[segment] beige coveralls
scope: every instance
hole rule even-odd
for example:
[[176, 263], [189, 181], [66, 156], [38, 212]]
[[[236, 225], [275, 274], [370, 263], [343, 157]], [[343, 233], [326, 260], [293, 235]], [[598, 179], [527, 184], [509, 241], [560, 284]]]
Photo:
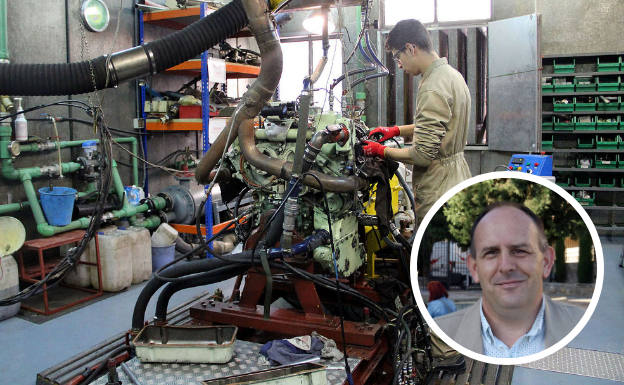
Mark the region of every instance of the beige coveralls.
[[440, 58], [430, 65], [423, 75], [419, 85], [414, 122], [415, 126], [412, 146], [410, 151], [413, 165], [413, 187], [417, 208], [415, 214], [419, 223], [439, 197], [458, 183], [471, 177], [470, 171], [463, 153], [468, 130], [471, 100], [469, 90], [461, 74], [449, 65], [446, 58]]

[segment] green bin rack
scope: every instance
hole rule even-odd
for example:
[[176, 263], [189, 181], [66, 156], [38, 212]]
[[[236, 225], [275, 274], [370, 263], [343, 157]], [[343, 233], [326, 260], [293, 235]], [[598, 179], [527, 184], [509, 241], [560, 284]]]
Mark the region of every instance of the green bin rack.
[[597, 87], [596, 83], [592, 77], [575, 77], [574, 81], [575, 87], [575, 91], [578, 92], [592, 92], [596, 91]]
[[597, 135], [596, 138], [596, 148], [599, 149], [617, 149], [619, 144], [621, 140], [620, 135], [618, 135], [614, 137], [602, 137]]
[[595, 145], [595, 141], [594, 138], [577, 138], [577, 148], [582, 149], [593, 149]]
[[560, 186], [561, 187], [569, 187], [570, 183], [570, 178], [568, 177], [556, 177], [556, 184]]
[[600, 111], [617, 111], [620, 109], [621, 103], [621, 97], [617, 96], [606, 96], [610, 101], [609, 103], [605, 102], [600, 98], [598, 98], [597, 106], [597, 110]]
[[597, 71], [600, 72], [610, 72], [619, 71], [621, 67], [622, 63], [622, 59], [623, 58], [619, 57], [616, 59], [613, 58], [609, 59], [603, 59], [602, 62], [599, 56], [597, 59]]
[[601, 187], [615, 187], [616, 183], [616, 181], [615, 177], [611, 177], [601, 176], [598, 180], [598, 186]]
[[573, 73], [575, 70], [575, 59], [573, 58], [571, 59], [554, 59], [553, 61], [554, 73]]
[[574, 178], [574, 185], [577, 187], [591, 187], [592, 185], [592, 179], [591, 177], [583, 176], [578, 176]]
[[574, 101], [572, 98], [568, 99], [561, 99], [553, 98], [553, 111], [556, 112], [570, 112], [574, 111]]
[[585, 206], [593, 206], [595, 203], [595, 194], [594, 192], [590, 193], [590, 197], [588, 198], [581, 197], [581, 192], [576, 192], [576, 194], [574, 194], [575, 199], [582, 205]]
[[596, 102], [587, 102], [577, 101], [583, 99], [575, 97], [574, 100], [574, 110], [577, 111], [596, 111]]
[[596, 130], [596, 123], [595, 119], [591, 119], [591, 121], [589, 122], [582, 121], [584, 122], [578, 121], [582, 118], [578, 117], [574, 117], [574, 129], [578, 131], [591, 131]]
[[615, 92], [619, 90], [620, 86], [620, 76], [610, 76], [607, 78], [603, 78], [597, 77], [597, 90], [600, 92]]
[[557, 131], [573, 131], [574, 129], [574, 121], [572, 120], [568, 122], [563, 122], [559, 121], [562, 119], [555, 117], [554, 120], [554, 130]]
[[[596, 126], [597, 130], [618, 130], [618, 129], [620, 122], [620, 117], [618, 116], [607, 117], [603, 116], [597, 116], [596, 119]], [[613, 121], [599, 121], [602, 119], [608, 119]]]
[[596, 155], [595, 166], [596, 168], [605, 169], [612, 169], [617, 168], [617, 156], [614, 154], [599, 154], [601, 155]]

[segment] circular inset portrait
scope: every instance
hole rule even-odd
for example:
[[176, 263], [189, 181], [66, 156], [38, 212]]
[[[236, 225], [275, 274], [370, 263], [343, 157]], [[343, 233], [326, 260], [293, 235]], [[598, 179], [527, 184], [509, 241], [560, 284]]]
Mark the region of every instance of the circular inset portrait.
[[589, 217], [578, 201], [560, 187], [538, 176], [507, 171], [480, 175], [463, 182], [445, 194], [426, 215], [417, 232], [411, 258], [411, 279], [418, 307], [434, 333], [452, 348], [473, 359], [500, 365], [514, 365], [528, 363], [553, 353], [567, 344], [580, 332], [591, 316], [599, 298], [604, 274], [602, 250], [597, 232]]

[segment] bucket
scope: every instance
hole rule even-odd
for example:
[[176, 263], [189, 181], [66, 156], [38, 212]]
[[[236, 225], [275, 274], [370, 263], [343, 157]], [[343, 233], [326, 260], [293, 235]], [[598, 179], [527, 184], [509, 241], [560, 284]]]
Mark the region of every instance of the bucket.
[[71, 221], [74, 203], [77, 191], [75, 189], [67, 187], [45, 187], [38, 190], [40, 195], [42, 208], [49, 224], [55, 226], [63, 226], [68, 225]]
[[175, 254], [175, 245], [171, 245], [169, 246], [161, 246], [163, 247], [152, 246], [152, 272], [153, 272], [161, 268], [161, 267], [174, 260]]
[[166, 223], [162, 223], [158, 228], [152, 235], [151, 240], [153, 246], [162, 247], [171, 245], [175, 243], [178, 233], [173, 227]]

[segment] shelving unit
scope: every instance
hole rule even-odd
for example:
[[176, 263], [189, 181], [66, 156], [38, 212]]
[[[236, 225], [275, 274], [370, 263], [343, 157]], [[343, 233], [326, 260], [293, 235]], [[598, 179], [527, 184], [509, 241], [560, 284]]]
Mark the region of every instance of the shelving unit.
[[[624, 134], [624, 66], [622, 53], [606, 53], [597, 55], [585, 55], [548, 56], [543, 58], [542, 84], [542, 151], [553, 154], [553, 173], [558, 183], [582, 203], [600, 232], [624, 231], [624, 193], [624, 143], [620, 142]], [[581, 163], [590, 164], [590, 168], [581, 168]]]
[[[146, 119], [147, 115], [143, 110], [146, 98], [145, 87], [141, 86], [140, 95], [141, 114], [145, 122], [144, 131], [176, 132], [185, 131], [202, 131], [202, 151], [204, 155], [210, 147], [209, 140], [209, 122], [210, 118], [208, 80], [208, 53], [203, 52], [200, 59], [189, 60], [166, 70], [162, 74], [186, 75], [193, 77], [201, 76], [202, 92], [202, 119], [174, 119], [165, 124], [156, 119]], [[139, 45], [144, 43], [144, 26], [148, 24], [172, 30], [179, 30], [215, 11], [203, 3], [199, 6], [173, 10], [157, 11], [147, 13], [139, 12]], [[251, 65], [226, 62], [226, 79], [233, 79], [254, 78], [259, 75], [260, 67]], [[212, 203], [209, 197], [205, 207], [205, 226], [208, 230], [205, 234], [207, 238], [211, 236], [212, 224]], [[249, 30], [245, 28], [234, 37], [247, 37], [252, 36]], [[143, 139], [144, 152], [147, 157], [147, 142], [144, 134]], [[148, 180], [146, 176], [145, 181], [145, 187], [146, 193]]]

